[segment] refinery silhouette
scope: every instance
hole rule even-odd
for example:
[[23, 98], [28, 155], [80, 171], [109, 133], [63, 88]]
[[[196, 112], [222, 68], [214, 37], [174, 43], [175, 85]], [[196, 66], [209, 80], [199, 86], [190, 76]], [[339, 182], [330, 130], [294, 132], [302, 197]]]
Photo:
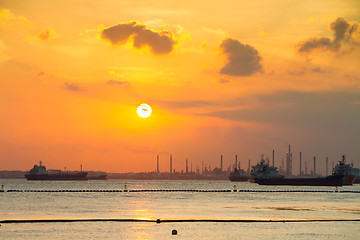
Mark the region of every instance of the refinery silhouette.
[[[229, 180], [229, 174], [236, 169], [241, 169], [241, 165], [237, 154], [235, 154], [235, 159], [233, 163], [228, 165], [225, 169], [223, 166], [223, 154], [220, 155], [220, 166], [212, 168], [210, 164], [209, 164], [202, 160], [201, 166], [197, 165], [193, 169], [193, 163], [190, 163], [188, 159], [185, 159], [185, 169], [177, 170], [173, 168], [173, 157], [171, 153], [168, 158], [162, 160], [169, 164], [169, 171], [160, 171], [160, 157], [159, 153], [156, 157], [156, 167], [153, 171], [143, 172], [111, 173], [106, 173], [102, 171], [88, 171], [89, 174], [95, 177], [102, 174], [107, 174], [107, 179], [155, 179], [204, 180]], [[326, 159], [326, 165], [322, 168], [318, 168], [323, 170], [323, 173], [317, 170], [317, 164], [315, 155], [313, 158], [313, 166], [310, 170], [308, 167], [308, 162], [303, 160], [301, 151], [299, 154], [299, 173], [294, 175], [293, 166], [294, 166], [293, 155], [291, 151], [291, 147], [289, 144], [289, 149], [284, 158], [281, 159], [281, 163], [278, 167], [280, 174], [286, 177], [312, 177], [329, 176], [329, 164], [327, 156]], [[0, 178], [24, 178], [26, 171], [0, 171]], [[250, 177], [252, 165], [254, 165], [260, 161], [260, 158], [254, 161], [248, 160], [248, 165], [244, 172], [246, 176]], [[272, 150], [272, 160], [271, 165], [269, 157], [260, 156], [270, 165], [275, 166], [275, 150]], [[334, 166], [334, 162], [332, 162], [332, 170]]]

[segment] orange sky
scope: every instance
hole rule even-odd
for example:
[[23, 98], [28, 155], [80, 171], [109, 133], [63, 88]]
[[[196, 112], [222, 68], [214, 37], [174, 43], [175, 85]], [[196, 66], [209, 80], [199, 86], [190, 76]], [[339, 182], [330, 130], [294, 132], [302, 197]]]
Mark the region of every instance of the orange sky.
[[[49, 168], [77, 170], [81, 164], [88, 170], [101, 170], [110, 172], [153, 171], [156, 167], [156, 155], [160, 154], [161, 171], [169, 171], [169, 154], [173, 155], [173, 165], [176, 170], [184, 170], [186, 157], [195, 169], [203, 161], [213, 167], [219, 167], [221, 153], [226, 166], [233, 163], [237, 153], [243, 168], [247, 168], [248, 158], [254, 165], [262, 153], [270, 157], [275, 148], [276, 165], [281, 164], [290, 143], [294, 152], [294, 173], [298, 173], [298, 157], [300, 150], [310, 169], [314, 155], [318, 158], [318, 169], [322, 169], [327, 155], [330, 163], [340, 160], [342, 154], [346, 154], [348, 160], [360, 168], [360, 14], [360, 3], [356, 1], [170, 1], [134, 1], [66, 0], [62, 1], [34, 0], [30, 1], [12, 0], [0, 0], [0, 170], [27, 170], [40, 160]], [[136, 115], [137, 106], [145, 102], [152, 106], [153, 112], [149, 118], [143, 119]]]

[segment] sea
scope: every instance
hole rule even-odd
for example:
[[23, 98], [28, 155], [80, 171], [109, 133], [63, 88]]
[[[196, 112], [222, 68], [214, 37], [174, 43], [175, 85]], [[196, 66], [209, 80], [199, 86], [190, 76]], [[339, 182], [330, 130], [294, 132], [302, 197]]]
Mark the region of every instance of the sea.
[[[39, 240], [46, 239], [155, 239], [258, 239], [360, 239], [360, 184], [340, 187], [308, 186], [262, 186], [254, 183], [246, 182], [192, 180], [100, 180], [78, 181], [29, 181], [21, 179], [0, 179], [0, 185], [4, 185], [6, 192], [0, 192], [0, 239], [35, 239]], [[172, 222], [136, 221], [131, 220], [173, 220]], [[31, 220], [28, 222], [3, 222], [6, 220]], [[90, 190], [86, 192], [73, 192], [64, 190]], [[36, 222], [36, 220], [55, 220], [51, 222]], [[125, 221], [103, 221], [110, 219], [119, 219]], [[71, 222], [57, 220], [77, 220]], [[167, 191], [169, 190], [185, 190], [183, 191]], [[76, 221], [78, 220], [94, 220], [92, 221]], [[129, 192], [118, 191], [125, 189]], [[250, 190], [246, 192], [238, 190]]]

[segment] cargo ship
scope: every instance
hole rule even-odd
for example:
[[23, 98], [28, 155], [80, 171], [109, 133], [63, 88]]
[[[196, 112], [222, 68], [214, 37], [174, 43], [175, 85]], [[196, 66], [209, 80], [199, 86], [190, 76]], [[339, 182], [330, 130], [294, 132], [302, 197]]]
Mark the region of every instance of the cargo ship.
[[264, 156], [262, 153], [260, 163], [258, 163], [254, 166], [251, 167], [251, 182], [255, 182], [255, 179], [284, 179], [284, 176], [279, 174], [278, 168], [273, 166], [270, 166], [269, 164], [269, 160], [265, 161]]
[[343, 179], [344, 175], [331, 175], [326, 177], [310, 178], [285, 178], [281, 179], [279, 178], [275, 178], [271, 179], [271, 178], [266, 179], [262, 178], [255, 178], [254, 181], [260, 185], [284, 185], [305, 186], [342, 186], [343, 184]]
[[68, 181], [72, 181], [87, 180], [87, 172], [83, 172], [81, 168], [81, 172], [70, 172], [58, 170], [47, 170], [45, 166], [43, 166], [41, 161], [40, 160], [39, 166], [35, 164], [33, 168], [29, 170], [29, 172], [25, 174], [25, 178], [28, 180], [45, 180], [62, 181], [66, 180]]
[[235, 168], [233, 172], [230, 173], [229, 178], [230, 181], [244, 182], [249, 180], [249, 177], [245, 174], [244, 170]]
[[286, 178], [282, 175], [280, 175], [277, 167], [269, 166], [269, 163], [263, 159], [263, 154], [261, 160], [256, 166], [252, 166], [251, 174], [252, 182], [258, 183], [260, 185], [283, 185], [306, 186], [343, 186], [343, 179], [344, 175], [341, 174], [337, 175], [333, 175], [325, 177], [295, 178]]
[[332, 175], [343, 175], [343, 185], [352, 185], [355, 181], [357, 177], [359, 174], [359, 170], [358, 168], [354, 168], [352, 165], [348, 164], [346, 164], [345, 155], [343, 155], [342, 158], [334, 168], [333, 171]]

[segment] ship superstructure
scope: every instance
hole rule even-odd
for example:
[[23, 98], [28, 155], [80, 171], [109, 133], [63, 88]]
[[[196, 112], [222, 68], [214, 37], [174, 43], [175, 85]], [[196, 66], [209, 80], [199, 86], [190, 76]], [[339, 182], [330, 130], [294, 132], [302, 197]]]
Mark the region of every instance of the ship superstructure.
[[40, 160], [39, 165], [40, 166], [36, 165], [35, 164], [33, 168], [29, 170], [29, 172], [25, 174], [26, 179], [29, 180], [57, 180], [61, 181], [66, 180], [72, 181], [75, 180], [87, 180], [87, 172], [83, 172], [81, 168], [81, 172], [64, 172], [60, 170], [47, 170], [45, 166], [43, 166], [41, 161]]

